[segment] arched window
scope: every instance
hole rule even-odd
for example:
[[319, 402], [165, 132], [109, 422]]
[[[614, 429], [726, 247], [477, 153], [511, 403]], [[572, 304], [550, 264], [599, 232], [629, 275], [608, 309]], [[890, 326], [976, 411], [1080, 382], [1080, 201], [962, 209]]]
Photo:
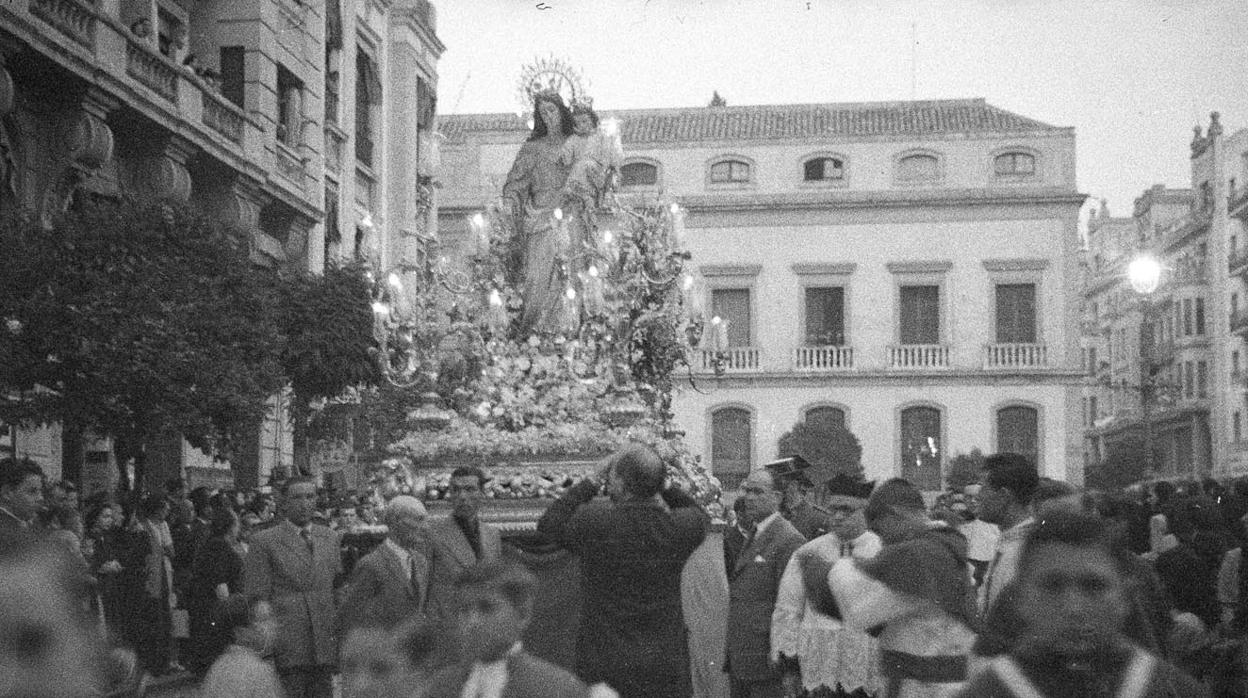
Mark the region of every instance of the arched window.
[[1035, 157], [1031, 154], [1020, 152], [1008, 152], [996, 156], [994, 160], [994, 170], [996, 175], [1030, 175], [1035, 173]]
[[752, 443], [750, 411], [735, 407], [725, 407], [712, 412], [712, 439], [711, 458], [712, 472], [718, 478], [725, 489], [735, 489], [750, 471]]
[[845, 415], [844, 411], [838, 408], [830, 406], [819, 406], [807, 410], [805, 414], [805, 422], [810, 426], [822, 430], [834, 427], [844, 428], [845, 424]]
[[620, 169], [620, 186], [625, 187], [654, 186], [658, 183], [658, 168], [654, 164], [643, 162], [631, 162], [623, 165]]
[[724, 160], [711, 165], [710, 178], [711, 183], [742, 183], [749, 182], [751, 177], [751, 168], [748, 163], [737, 160]]
[[901, 158], [898, 162], [897, 179], [903, 181], [923, 181], [940, 179], [939, 159], [935, 156], [926, 154], [914, 154]]
[[943, 460], [943, 446], [941, 442], [941, 410], [926, 406], [915, 406], [902, 410], [900, 427], [902, 468], [901, 475], [922, 490], [931, 491], [939, 491], [942, 486], [941, 464]]
[[1038, 464], [1039, 415], [1037, 409], [1026, 406], [1008, 406], [997, 411], [997, 451], [1017, 453], [1025, 456], [1034, 464]]
[[832, 157], [815, 157], [804, 162], [804, 181], [810, 182], [831, 181], [844, 179], [843, 161]]

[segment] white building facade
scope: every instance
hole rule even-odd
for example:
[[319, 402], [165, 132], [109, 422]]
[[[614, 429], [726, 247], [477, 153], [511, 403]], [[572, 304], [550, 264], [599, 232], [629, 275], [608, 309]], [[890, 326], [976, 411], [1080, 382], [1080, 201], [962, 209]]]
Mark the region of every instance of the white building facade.
[[[775, 456], [779, 437], [802, 419], [840, 421], [858, 437], [868, 479], [906, 476], [928, 490], [941, 489], [944, 463], [958, 452], [1013, 450], [1035, 457], [1044, 475], [1078, 481], [1081, 471], [1078, 212], [1085, 197], [1075, 190], [1075, 132], [1013, 114], [974, 99], [924, 102], [690, 108], [603, 112], [619, 119], [625, 150], [621, 192], [641, 197], [672, 196], [686, 209], [687, 247], [706, 293], [706, 313], [728, 322], [727, 352], [700, 351], [691, 356], [693, 383], [675, 397], [676, 424], [693, 448], [728, 485]], [[495, 195], [526, 132], [524, 121], [512, 115], [443, 116], [441, 235], [452, 243], [463, 219]]]

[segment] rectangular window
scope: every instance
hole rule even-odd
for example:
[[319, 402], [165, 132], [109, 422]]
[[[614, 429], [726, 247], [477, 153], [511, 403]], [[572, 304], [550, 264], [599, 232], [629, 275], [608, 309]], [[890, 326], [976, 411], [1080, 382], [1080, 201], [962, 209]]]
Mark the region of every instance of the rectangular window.
[[301, 100], [303, 84], [289, 71], [279, 64], [277, 71], [277, 86], [278, 108], [276, 132], [279, 141], [292, 147], [300, 145], [302, 124]]
[[1192, 361], [1184, 362], [1184, 379], [1183, 394], [1186, 399], [1190, 399], [1194, 398], [1195, 386], [1195, 366]]
[[1098, 410], [1098, 398], [1092, 395], [1089, 399], [1089, 420], [1088, 427], [1095, 427], [1095, 422], [1099, 419]]
[[1189, 337], [1193, 335], [1193, 311], [1191, 299], [1182, 299], [1183, 333], [1185, 337]]
[[1094, 375], [1098, 369], [1098, 363], [1097, 347], [1090, 347], [1088, 350], [1088, 373]]
[[362, 47], [357, 47], [356, 59], [355, 140], [356, 160], [370, 167], [374, 164], [375, 135], [378, 130], [375, 123], [382, 98], [382, 85], [376, 63]]
[[751, 336], [750, 332], [751, 322], [750, 289], [714, 289], [712, 293], [712, 314], [729, 323], [727, 328], [728, 342], [729, 347], [751, 347]]
[[805, 289], [805, 301], [806, 323], [805, 341], [807, 346], [840, 346], [845, 343], [844, 332], [844, 289], [840, 287], [813, 287]]
[[1233, 414], [1232, 419], [1232, 427], [1233, 441], [1238, 442], [1242, 441], [1242, 415], [1240, 411], [1236, 410]]
[[1196, 389], [1198, 398], [1208, 398], [1208, 363], [1202, 360], [1197, 362], [1197, 372]]
[[1198, 337], [1206, 334], [1205, 315], [1205, 306], [1203, 297], [1197, 297], [1195, 300], [1195, 309], [1194, 313], [1195, 323], [1195, 333]]
[[900, 343], [904, 345], [929, 344], [940, 344], [940, 286], [930, 285], [922, 286], [901, 286], [900, 291]]
[[225, 99], [242, 108], [244, 104], [245, 64], [245, 46], [222, 46], [219, 51], [221, 82], [221, 94]]
[[997, 284], [996, 289], [996, 343], [1036, 343], [1036, 327], [1035, 284]]

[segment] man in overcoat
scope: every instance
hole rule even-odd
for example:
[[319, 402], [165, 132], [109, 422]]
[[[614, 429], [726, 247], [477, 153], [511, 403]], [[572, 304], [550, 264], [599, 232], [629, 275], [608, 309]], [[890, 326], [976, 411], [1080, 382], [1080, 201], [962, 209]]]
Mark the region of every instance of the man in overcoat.
[[253, 535], [244, 565], [244, 591], [250, 596], [268, 601], [273, 609], [279, 629], [275, 649], [275, 663], [288, 698], [330, 698], [332, 694], [332, 675], [336, 669], [337, 649], [335, 586], [342, 574], [338, 535], [327, 527], [311, 523], [317, 496], [315, 483], [309, 478], [297, 477], [284, 481], [281, 490], [285, 518], [281, 523]]
[[[681, 573], [686, 562], [706, 536], [709, 519], [690, 496], [676, 488], [665, 488], [666, 466], [651, 448], [632, 444], [614, 455], [600, 474], [574, 485], [543, 514], [537, 530], [580, 556], [583, 603], [578, 634], [576, 670], [581, 679], [589, 684], [606, 683], [626, 698], [688, 697], [692, 693], [689, 656], [681, 599]], [[605, 489], [614, 501], [591, 501]]]
[[386, 540], [358, 562], [352, 573], [339, 610], [340, 636], [345, 638], [347, 631], [354, 627], [392, 627], [423, 614], [428, 595], [429, 577], [427, 550], [426, 509], [417, 498], [409, 496], [398, 496], [387, 502], [383, 516], [387, 529]]
[[501, 555], [501, 533], [497, 528], [481, 520], [480, 513], [485, 500], [486, 474], [479, 467], [463, 466], [452, 471], [448, 492], [452, 508], [451, 516], [432, 520], [429, 526], [429, 558], [431, 578], [427, 614], [434, 618], [446, 619], [451, 615], [454, 600], [454, 581], [466, 570], [480, 563], [498, 560]]

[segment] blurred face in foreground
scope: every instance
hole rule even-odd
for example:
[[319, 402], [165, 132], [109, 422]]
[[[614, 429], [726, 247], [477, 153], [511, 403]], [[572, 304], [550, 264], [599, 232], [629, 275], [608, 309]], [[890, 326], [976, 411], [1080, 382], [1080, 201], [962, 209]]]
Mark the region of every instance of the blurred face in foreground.
[[1067, 655], [1078, 655], [1114, 645], [1121, 633], [1129, 610], [1123, 578], [1108, 552], [1094, 545], [1082, 546], [1054, 542], [1045, 544], [1034, 552], [1029, 565], [1019, 573], [1021, 584], [1018, 610], [1026, 629], [1027, 644], [1032, 648]]
[[0, 565], [0, 698], [73, 698], [96, 695], [94, 661], [99, 656], [93, 640], [97, 635], [82, 624], [71, 610], [75, 602], [61, 584], [54, 581], [58, 575], [56, 561], [51, 552], [38, 552]]
[[400, 674], [401, 661], [394, 650], [390, 632], [377, 628], [361, 628], [350, 631], [343, 645], [341, 657], [342, 695], [346, 698], [386, 698], [403, 694], [394, 692], [396, 680]]
[[508, 598], [500, 592], [486, 586], [462, 588], [458, 592], [455, 619], [464, 656], [487, 662], [501, 659], [513, 645], [518, 642], [529, 620], [529, 610], [516, 608]]

